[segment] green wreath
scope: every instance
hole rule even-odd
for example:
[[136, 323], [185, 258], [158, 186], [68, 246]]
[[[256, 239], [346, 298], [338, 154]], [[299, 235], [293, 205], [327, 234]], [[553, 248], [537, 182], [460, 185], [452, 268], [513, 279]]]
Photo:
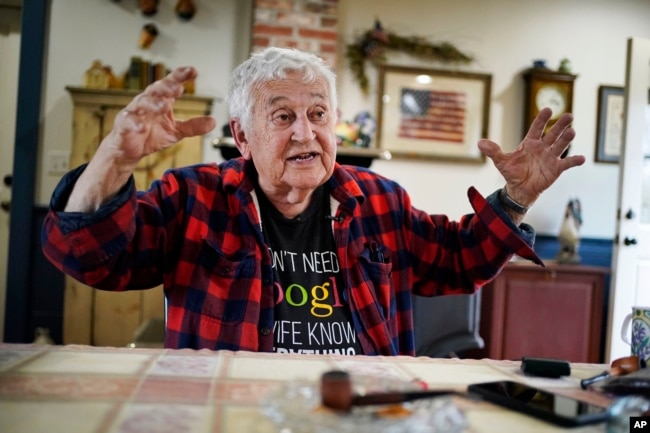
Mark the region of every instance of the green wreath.
[[397, 50], [418, 57], [448, 63], [469, 63], [474, 59], [470, 56], [463, 53], [449, 43], [433, 44], [420, 37], [415, 36], [407, 37], [400, 36], [384, 30], [381, 24], [377, 19], [373, 29], [366, 31], [353, 43], [346, 46], [346, 57], [350, 63], [350, 67], [364, 94], [368, 94], [369, 82], [365, 69], [365, 62], [369, 61], [376, 65], [386, 61], [386, 50]]

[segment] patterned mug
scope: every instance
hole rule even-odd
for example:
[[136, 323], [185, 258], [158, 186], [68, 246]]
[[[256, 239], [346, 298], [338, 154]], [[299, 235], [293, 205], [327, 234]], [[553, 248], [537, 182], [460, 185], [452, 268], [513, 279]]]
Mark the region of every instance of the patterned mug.
[[[650, 307], [644, 307], [634, 306], [629, 314], [624, 319], [621, 332], [621, 336], [624, 341], [631, 346], [631, 351], [632, 355], [637, 355], [646, 362], [650, 362]], [[631, 323], [631, 342], [629, 339], [629, 328]]]

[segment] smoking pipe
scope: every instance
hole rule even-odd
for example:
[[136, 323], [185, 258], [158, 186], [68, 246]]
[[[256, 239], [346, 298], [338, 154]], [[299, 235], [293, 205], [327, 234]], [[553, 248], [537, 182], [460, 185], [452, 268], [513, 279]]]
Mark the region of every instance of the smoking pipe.
[[347, 412], [356, 406], [387, 404], [392, 404], [445, 395], [455, 394], [457, 391], [447, 390], [435, 390], [395, 391], [382, 392], [360, 395], [354, 394], [350, 375], [346, 371], [335, 370], [324, 373], [321, 378], [321, 399], [323, 406], [337, 410]]
[[612, 361], [610, 369], [590, 378], [584, 379], [580, 382], [582, 389], [586, 389], [590, 385], [596, 382], [610, 378], [623, 375], [634, 372], [646, 367], [646, 363], [645, 360], [636, 355], [631, 355], [633, 356], [623, 357]]

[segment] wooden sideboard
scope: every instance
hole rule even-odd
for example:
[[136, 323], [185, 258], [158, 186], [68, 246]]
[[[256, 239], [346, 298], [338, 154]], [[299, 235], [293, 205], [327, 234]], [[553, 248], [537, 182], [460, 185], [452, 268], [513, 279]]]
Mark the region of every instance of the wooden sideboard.
[[[63, 344], [86, 344], [102, 346], [125, 346], [131, 342], [137, 329], [148, 320], [164, 317], [164, 297], [161, 287], [149, 290], [116, 293], [96, 290], [82, 284], [66, 276], [63, 321]], [[90, 159], [101, 141], [111, 130], [116, 116], [132, 99], [138, 92], [125, 90], [104, 90], [75, 87], [66, 87], [73, 101], [73, 133], [70, 162], [70, 167], [74, 168]], [[203, 137], [199, 136], [185, 139], [169, 149], [148, 156], [141, 161], [134, 174], [137, 189], [146, 189], [169, 168], [202, 162]], [[210, 114], [214, 98], [188, 95], [183, 95], [174, 102], [174, 114], [176, 118], [183, 119]]]
[[525, 262], [510, 262], [497, 278], [482, 289], [482, 295], [480, 335], [485, 340], [485, 348], [467, 353], [467, 357], [517, 360], [524, 356], [532, 356], [565, 359], [572, 362], [602, 363], [602, 339], [605, 314], [605, 287], [610, 269], [594, 266], [557, 264], [551, 261], [544, 268]]

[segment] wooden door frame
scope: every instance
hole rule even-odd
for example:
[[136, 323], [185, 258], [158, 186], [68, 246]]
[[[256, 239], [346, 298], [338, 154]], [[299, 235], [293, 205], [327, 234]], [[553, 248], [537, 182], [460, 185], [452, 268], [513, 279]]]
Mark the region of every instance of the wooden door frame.
[[650, 41], [646, 38], [627, 38], [626, 69], [624, 97], [623, 143], [620, 158], [616, 229], [613, 249], [612, 266], [612, 275], [609, 304], [605, 362], [609, 363], [613, 360], [630, 354], [630, 346], [621, 339], [621, 328], [625, 318], [633, 306], [644, 305], [650, 301], [647, 289], [642, 287], [643, 281], [639, 272], [639, 261], [641, 250], [647, 243], [640, 222], [642, 182], [638, 176], [643, 173], [643, 143], [645, 126], [644, 109], [647, 103], [647, 86], [648, 60], [646, 55], [650, 50]]
[[31, 260], [33, 245], [41, 243], [31, 239], [38, 161], [38, 152], [41, 134], [41, 120], [43, 85], [43, 69], [51, 0], [24, 0], [22, 4], [21, 23], [21, 37], [14, 151], [11, 212], [10, 217], [9, 244], [7, 285], [4, 342], [27, 342], [33, 339], [29, 332], [30, 283], [33, 264]]

